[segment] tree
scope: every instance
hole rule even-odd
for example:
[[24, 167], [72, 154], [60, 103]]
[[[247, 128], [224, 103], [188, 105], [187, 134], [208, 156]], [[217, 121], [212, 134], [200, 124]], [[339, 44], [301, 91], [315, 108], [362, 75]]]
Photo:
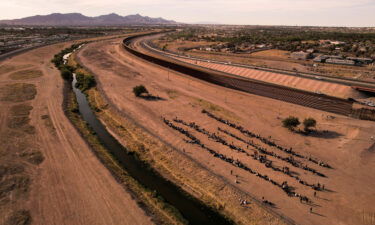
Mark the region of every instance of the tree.
[[315, 127], [317, 123], [315, 119], [310, 117], [311, 118], [308, 118], [304, 119], [303, 123], [304, 127], [304, 129], [306, 132], [310, 131], [310, 128]]
[[294, 130], [299, 124], [300, 126], [300, 122], [298, 118], [296, 117], [290, 116], [286, 118], [282, 121], [284, 127], [288, 128], [290, 130]]
[[87, 90], [95, 86], [96, 86], [96, 81], [93, 75], [89, 74], [84, 74], [79, 72], [76, 74], [77, 84], [76, 82], [76, 87], [83, 91]]
[[64, 80], [71, 80], [73, 76], [72, 72], [66, 68], [62, 68], [61, 71], [61, 75]]
[[134, 93], [136, 97], [139, 97], [143, 94], [147, 94], [149, 93], [147, 89], [142, 85], [138, 85], [137, 87], [136, 85], [133, 89], [133, 93]]

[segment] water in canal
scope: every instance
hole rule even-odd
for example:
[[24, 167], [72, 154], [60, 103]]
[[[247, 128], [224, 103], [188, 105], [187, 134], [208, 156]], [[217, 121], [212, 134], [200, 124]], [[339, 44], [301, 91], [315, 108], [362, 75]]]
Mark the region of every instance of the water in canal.
[[127, 150], [111, 135], [97, 118], [89, 106], [86, 97], [75, 85], [77, 81], [75, 75], [72, 83], [72, 87], [79, 105], [79, 111], [83, 118], [96, 133], [101, 142], [106, 148], [118, 161], [127, 172], [140, 183], [149, 189], [154, 190], [170, 204], [176, 208], [190, 224], [199, 225], [221, 225], [232, 224], [219, 214], [215, 212], [195, 199], [192, 198], [181, 192], [177, 186], [157, 175], [148, 168], [133, 155], [131, 154], [127, 154]]

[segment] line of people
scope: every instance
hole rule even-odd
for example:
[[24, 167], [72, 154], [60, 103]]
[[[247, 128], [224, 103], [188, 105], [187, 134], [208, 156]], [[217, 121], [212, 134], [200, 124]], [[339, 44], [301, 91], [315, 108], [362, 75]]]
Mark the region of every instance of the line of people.
[[263, 137], [248, 130], [241, 126], [229, 121], [222, 118], [218, 117], [204, 109], [201, 112], [214, 119], [231, 127], [236, 129], [245, 135], [252, 138], [256, 138], [260, 140], [262, 142], [272, 147], [274, 147], [280, 150], [299, 158], [304, 158], [322, 167], [328, 168], [332, 168], [331, 166], [326, 163], [320, 160], [313, 159], [312, 157], [308, 156], [304, 156], [296, 152], [291, 148], [286, 148], [279, 145], [274, 142], [273, 141]]
[[303, 198], [306, 202], [310, 202], [309, 198], [298, 193], [292, 190], [292, 188], [288, 185], [286, 181], [285, 181], [281, 184], [267, 176], [257, 172], [254, 170], [248, 167], [238, 160], [235, 160], [231, 158], [217, 152], [208, 147], [201, 143], [202, 142], [188, 131], [182, 128], [175, 125], [170, 121], [165, 118], [163, 118], [163, 122], [168, 126], [178, 131], [182, 134], [191, 139], [191, 144], [195, 144], [199, 146], [213, 156], [233, 165], [246, 171], [268, 182], [269, 182], [283, 190], [289, 197], [296, 197], [300, 199], [301, 202]]
[[307, 171], [312, 172], [312, 173], [322, 177], [326, 177], [325, 175], [312, 168], [302, 164], [302, 163], [294, 159], [293, 156], [285, 157], [283, 157], [279, 155], [272, 151], [268, 151], [267, 149], [255, 144], [253, 141], [247, 141], [241, 138], [227, 130], [218, 127], [218, 130], [242, 142], [246, 144], [247, 144], [247, 149], [249, 145], [253, 147], [261, 153], [267, 155], [271, 156], [286, 162], [297, 168], [300, 168]]
[[212, 133], [203, 128], [202, 128], [197, 124], [193, 122], [189, 123], [184, 121], [180, 119], [175, 118], [173, 121], [184, 125], [194, 129], [195, 130], [208, 136], [208, 138], [212, 140], [228, 147], [231, 149], [241, 153], [245, 153], [247, 156], [251, 156], [252, 158], [253, 159], [258, 161], [263, 164], [268, 168], [271, 168], [272, 170], [286, 174], [286, 175], [295, 179], [301, 184], [309, 187], [315, 190], [320, 190], [320, 189], [318, 184], [310, 184], [306, 181], [303, 180], [297, 176], [290, 173], [289, 168], [286, 169], [284, 168], [281, 169], [272, 165], [272, 161], [267, 159], [267, 156], [261, 155], [256, 151], [255, 154], [251, 154], [247, 153], [244, 149], [233, 144], [228, 143], [228, 142], [219, 136], [214, 133]]

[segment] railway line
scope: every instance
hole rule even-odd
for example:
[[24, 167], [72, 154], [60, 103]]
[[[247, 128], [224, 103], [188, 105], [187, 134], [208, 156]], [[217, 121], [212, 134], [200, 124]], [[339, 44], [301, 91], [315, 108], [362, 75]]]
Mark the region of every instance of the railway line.
[[266, 82], [218, 71], [211, 70], [206, 68], [180, 61], [154, 50], [151, 50], [143, 43], [150, 38], [150, 34], [129, 37], [123, 40], [123, 47], [129, 52], [136, 56], [160, 66], [180, 72], [201, 80], [229, 88], [242, 91], [253, 94], [312, 108], [328, 112], [346, 116], [351, 116], [362, 119], [375, 119], [375, 113], [367, 110], [357, 109], [353, 109], [354, 100], [345, 99], [297, 89], [289, 87]]

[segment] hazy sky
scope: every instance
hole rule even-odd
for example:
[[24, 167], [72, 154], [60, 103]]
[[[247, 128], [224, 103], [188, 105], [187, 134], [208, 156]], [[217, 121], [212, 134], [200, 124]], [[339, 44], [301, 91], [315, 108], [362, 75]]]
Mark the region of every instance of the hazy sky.
[[214, 22], [226, 24], [250, 24], [273, 25], [311, 25], [344, 26], [375, 26], [375, 0], [0, 0], [0, 8], [1, 10], [0, 19], [11, 19], [24, 17], [38, 14], [43, 15], [55, 12], [67, 13], [74, 12], [79, 12], [88, 16], [95, 16], [114, 12], [121, 15], [126, 15], [138, 13], [152, 17], [161, 17], [174, 20], [180, 22], [192, 23], [197, 22]]

